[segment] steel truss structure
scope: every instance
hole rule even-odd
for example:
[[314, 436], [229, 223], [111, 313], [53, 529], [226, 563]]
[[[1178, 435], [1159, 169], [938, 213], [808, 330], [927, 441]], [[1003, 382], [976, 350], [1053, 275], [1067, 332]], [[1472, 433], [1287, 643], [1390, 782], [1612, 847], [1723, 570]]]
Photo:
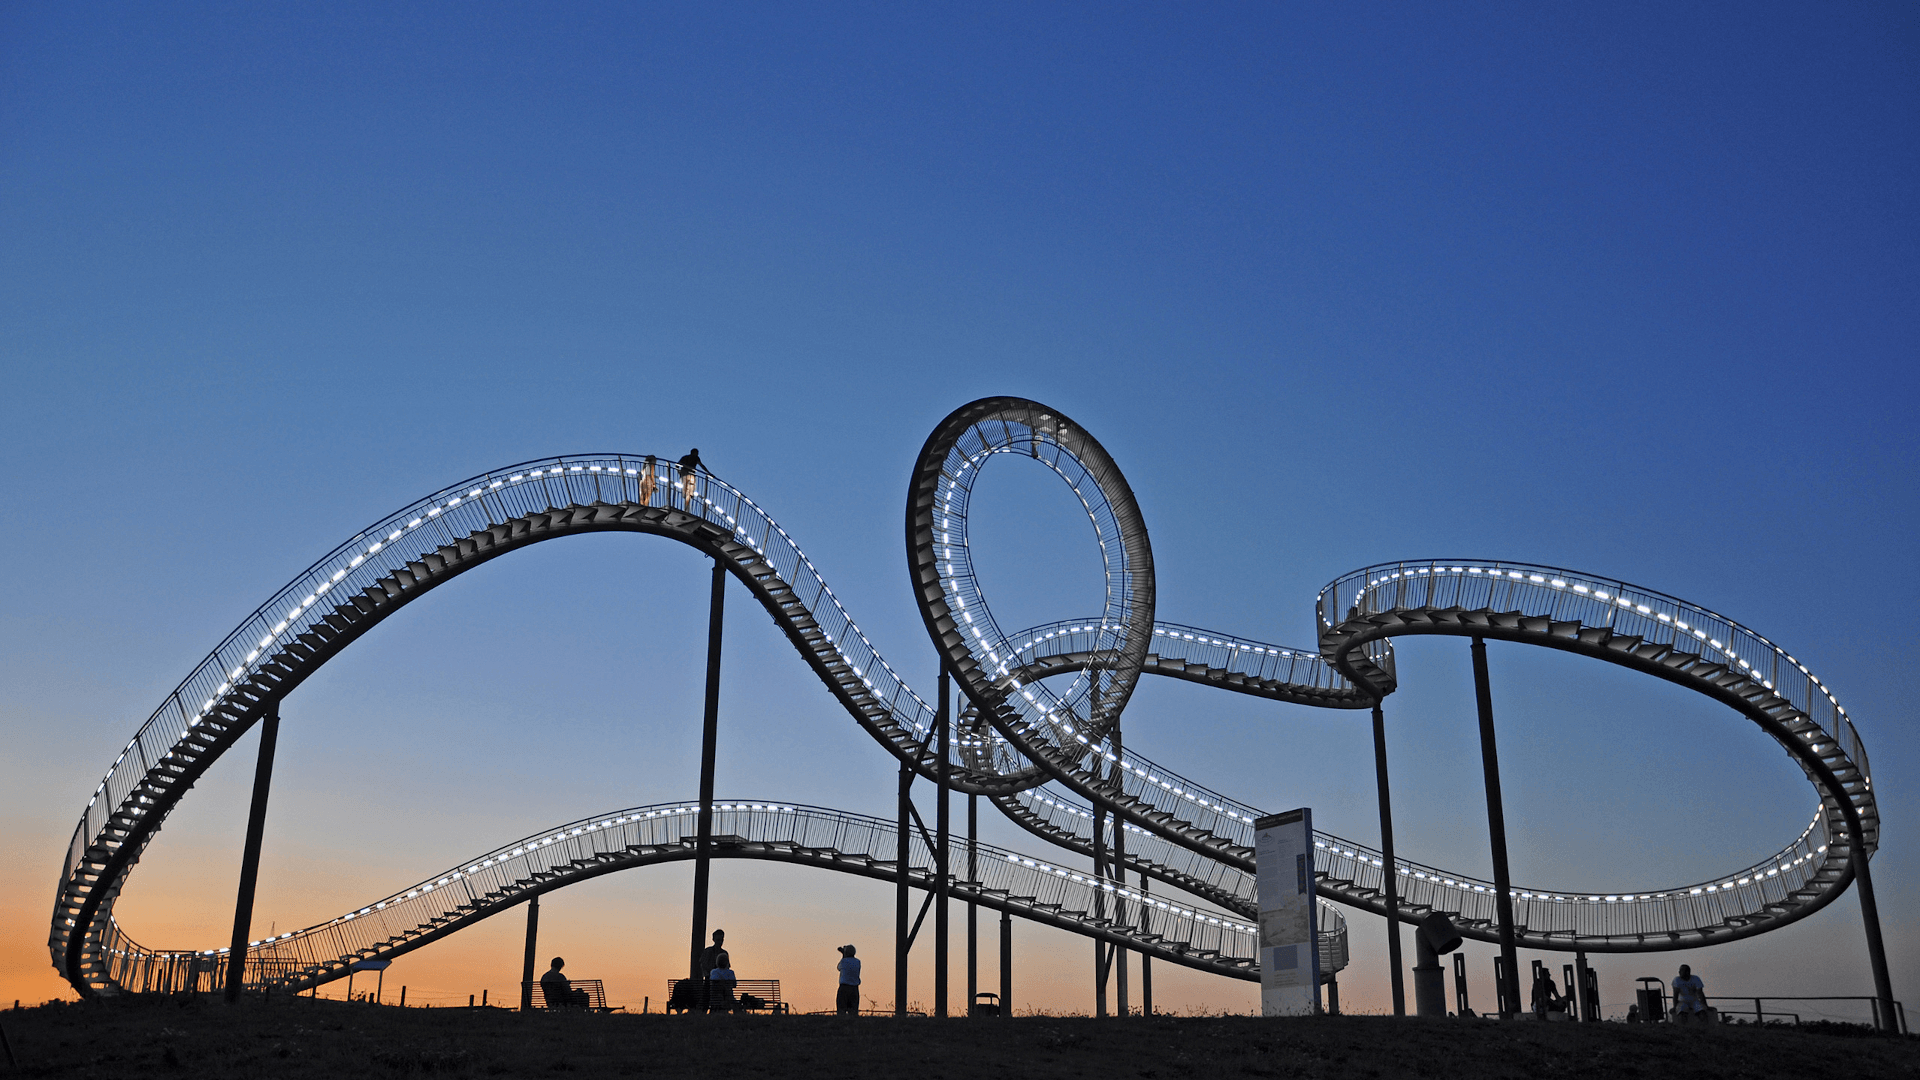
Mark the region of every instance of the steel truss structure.
[[[431, 495], [355, 534], [262, 604], [180, 683], [118, 755], [84, 809], [65, 858], [49, 939], [53, 965], [85, 996], [174, 988], [192, 960], [228, 950], [157, 951], [135, 943], [114, 920], [114, 899], [162, 822], [208, 767], [306, 678], [386, 616], [478, 564], [534, 543], [585, 532], [628, 531], [668, 537], [699, 549], [746, 587], [852, 718], [912, 772], [986, 798], [1034, 835], [1072, 851], [1115, 859], [1127, 870], [1199, 898], [1191, 904], [1015, 853], [982, 849], [980, 881], [952, 881], [952, 895], [1195, 968], [1254, 979], [1252, 829], [1262, 813], [1123, 748], [1119, 722], [1139, 676], [1152, 674], [1300, 705], [1374, 711], [1394, 689], [1393, 636], [1443, 633], [1556, 648], [1634, 669], [1697, 691], [1744, 714], [1803, 766], [1820, 805], [1808, 828], [1766, 859], [1692, 884], [1602, 892], [1510, 886], [1511, 941], [1535, 949], [1628, 952], [1691, 948], [1766, 932], [1818, 911], [1865, 873], [1879, 827], [1865, 749], [1833, 693], [1792, 656], [1740, 624], [1691, 603], [1595, 575], [1496, 560], [1440, 560], [1375, 566], [1340, 577], [1318, 596], [1319, 643], [1303, 650], [1155, 620], [1153, 553], [1128, 482], [1093, 436], [1057, 410], [1022, 398], [989, 398], [956, 409], [930, 436], [915, 465], [905, 519], [909, 570], [928, 633], [968, 703], [940, 761], [934, 709], [901, 679], [854, 622], [797, 543], [754, 500], [703, 470], [682, 481], [645, 458], [616, 454], [552, 457], [486, 473]], [[545, 891], [613, 870], [691, 858], [689, 803], [624, 810], [528, 837], [329, 922], [247, 946], [246, 984], [307, 987], [341, 975], [353, 960], [398, 955]], [[1025, 458], [1056, 472], [1085, 509], [1103, 557], [1107, 600], [1100, 614], [1007, 633], [998, 628], [973, 568], [966, 506], [981, 469], [998, 456]], [[732, 803], [717, 810], [714, 856], [783, 860], [932, 888], [932, 854], [917, 846], [901, 860], [892, 823], [787, 803]], [[1316, 833], [1321, 898], [1409, 922], [1443, 912], [1471, 939], [1500, 941], [1497, 885]], [[1345, 965], [1345, 922], [1329, 910], [1323, 965]]]

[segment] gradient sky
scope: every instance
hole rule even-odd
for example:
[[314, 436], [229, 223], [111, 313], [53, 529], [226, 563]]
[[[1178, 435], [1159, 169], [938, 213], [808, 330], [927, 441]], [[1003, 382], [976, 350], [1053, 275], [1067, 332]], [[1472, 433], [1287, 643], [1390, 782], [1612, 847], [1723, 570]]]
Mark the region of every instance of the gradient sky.
[[[910, 596], [899, 528], [908, 470], [928, 430], [957, 405], [989, 393], [1036, 397], [1088, 426], [1126, 470], [1153, 534], [1162, 618], [1293, 645], [1313, 641], [1312, 597], [1336, 575], [1381, 559], [1467, 556], [1537, 561], [1621, 578], [1717, 609], [1782, 643], [1838, 691], [1872, 753], [1887, 845], [1874, 863], [1897, 997], [1920, 980], [1917, 670], [1904, 631], [1916, 587], [1917, 18], [1909, 5], [1197, 5], [18, 5], [0, 8], [0, 357], [6, 602], [0, 605], [0, 999], [63, 996], [43, 943], [62, 853], [89, 791], [141, 721], [212, 646], [283, 582], [364, 525], [430, 491], [511, 461], [578, 450], [702, 456], [783, 522], [894, 666], [930, 692], [935, 659]], [[255, 932], [311, 925], [546, 825], [695, 793], [707, 572], [692, 550], [648, 537], [593, 535], [494, 561], [380, 626], [287, 699]], [[1798, 769], [1750, 723], [1675, 688], [1571, 657], [1491, 645], [1516, 883], [1570, 889], [1666, 888], [1751, 864], [1798, 834], [1816, 803]], [[1328, 831], [1377, 842], [1365, 714], [1319, 712], [1148, 679], [1127, 716], [1128, 745], [1205, 784], [1272, 810], [1308, 804]], [[737, 587], [727, 629], [719, 793], [890, 814], [893, 768]], [[1388, 714], [1402, 855], [1470, 874], [1490, 873], [1466, 642], [1409, 642]], [[804, 1007], [828, 1005], [836, 944], [862, 944], [872, 996], [891, 997], [891, 887], [797, 868], [720, 863], [713, 904], [743, 976], [779, 976]], [[1097, 551], [1070, 495], [1038, 468], [990, 469], [975, 501], [976, 558], [1003, 627], [1097, 611]], [[135, 939], [158, 948], [224, 944], [255, 738], [217, 764], [151, 846], [117, 910]], [[599, 878], [544, 903], [544, 947], [636, 1006], [684, 960], [689, 872], [683, 866]], [[1699, 954], [1598, 960], [1606, 1001], [1689, 959], [1716, 993], [1866, 993], [1872, 990], [1853, 895], [1787, 930]], [[518, 912], [396, 961], [414, 1000], [450, 1002], [518, 979]], [[1020, 1005], [1089, 1010], [1091, 952], [1082, 939], [1023, 925], [1015, 974]], [[1252, 1009], [1254, 985], [1158, 967], [1161, 1007]], [[1386, 1007], [1381, 920], [1355, 914], [1349, 1009]], [[1477, 1006], [1491, 1003], [1491, 948], [1469, 945]], [[1039, 842], [996, 820], [989, 839], [1035, 852]]]

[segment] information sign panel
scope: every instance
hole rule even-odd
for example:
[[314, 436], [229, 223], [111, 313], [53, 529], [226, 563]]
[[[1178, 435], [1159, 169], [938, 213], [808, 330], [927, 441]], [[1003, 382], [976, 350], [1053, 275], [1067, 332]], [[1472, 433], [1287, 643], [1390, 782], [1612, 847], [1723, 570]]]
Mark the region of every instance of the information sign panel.
[[1261, 818], [1255, 822], [1255, 844], [1262, 1010], [1265, 1016], [1313, 1015], [1319, 1011], [1319, 976], [1311, 812], [1309, 807]]

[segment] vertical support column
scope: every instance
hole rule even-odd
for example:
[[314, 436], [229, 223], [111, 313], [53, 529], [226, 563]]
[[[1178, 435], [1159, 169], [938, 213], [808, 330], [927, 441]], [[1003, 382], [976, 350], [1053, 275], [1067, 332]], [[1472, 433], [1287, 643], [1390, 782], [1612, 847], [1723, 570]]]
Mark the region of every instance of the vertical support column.
[[978, 796], [970, 793], [967, 797], [967, 880], [971, 886], [970, 897], [967, 904], [966, 965], [966, 997], [963, 1015], [972, 1016], [978, 993], [978, 909], [976, 901], [972, 897], [978, 895], [979, 881], [977, 838], [978, 820]]
[[1009, 1018], [1012, 1014], [1012, 920], [1010, 912], [1002, 910], [1000, 921], [999, 950], [1000, 954], [999, 987], [1000, 1016]]
[[909, 886], [911, 858], [910, 810], [911, 804], [911, 786], [914, 774], [910, 765], [903, 760], [900, 769], [897, 810], [897, 850], [895, 973], [895, 1016], [903, 1018], [907, 1015], [909, 933]]
[[1466, 960], [1464, 952], [1455, 952], [1453, 956], [1453, 962], [1456, 1016], [1465, 1018], [1470, 1011], [1466, 970]]
[[257, 881], [257, 873], [279, 724], [279, 705], [276, 701], [261, 720], [261, 736], [242, 860], [225, 986], [225, 1001], [235, 1003], [242, 993], [247, 949]]
[[689, 979], [704, 980], [708, 973], [700, 969], [700, 958], [706, 946], [707, 933], [718, 708], [726, 571], [717, 556], [712, 571], [705, 693], [693, 901]]
[[[1110, 948], [1116, 970], [1115, 993], [1116, 1014], [1121, 1017], [1129, 1016], [1129, 985], [1128, 950], [1116, 944]], [[1125, 843], [1125, 819], [1116, 813], [1113, 817], [1113, 840], [1110, 860], [1111, 878], [1124, 890], [1126, 882]], [[1117, 791], [1124, 793], [1120, 764], [1124, 759], [1120, 727], [1116, 720], [1111, 738], [1115, 760], [1110, 771], [1110, 776]], [[1127, 907], [1123, 898], [1117, 894], [1114, 899], [1114, 921], [1123, 926], [1128, 924]]]
[[951, 679], [944, 660], [941, 665], [936, 723], [939, 729], [938, 756], [935, 773], [937, 804], [936, 810], [935, 957], [934, 1017], [943, 1018], [949, 1016], [949, 959], [950, 839], [949, 760], [951, 748]]
[[526, 935], [520, 998], [520, 1011], [532, 1011], [532, 995], [537, 959], [537, 935], [539, 916], [539, 897], [534, 895], [528, 902]]
[[1388, 763], [1385, 738], [1383, 708], [1377, 699], [1372, 710], [1373, 735], [1383, 868], [1383, 889], [1387, 912], [1387, 937], [1392, 1007], [1395, 1016], [1404, 1016], [1406, 1012], [1398, 887], [1392, 824]]
[[1598, 1017], [1589, 1017], [1590, 1007], [1597, 1009], [1597, 1003], [1591, 1000], [1592, 996], [1587, 986], [1589, 969], [1584, 951], [1576, 951], [1574, 968], [1574, 986], [1569, 990], [1572, 996], [1576, 1019], [1582, 1023]]
[[1519, 971], [1516, 948], [1507, 846], [1487, 660], [1484, 639], [1474, 636], [1471, 649], [1483, 760], [1491, 852], [1496, 892], [1495, 900], [1500, 946], [1502, 993], [1506, 1007], [1516, 1015], [1522, 1007], [1518, 981]]
[[[1882, 1030], [1900, 1033], [1901, 1025], [1895, 1014], [1897, 1006], [1892, 995], [1889, 972], [1861, 822], [1856, 809], [1848, 804], [1845, 815], [1853, 857], [1850, 861], [1868, 947], [1871, 973], [1875, 984], [1877, 1026]], [[1847, 798], [1843, 791], [1840, 798]]]
[[[1107, 815], [1097, 800], [1094, 805], [1093, 850], [1093, 877], [1096, 883], [1093, 893], [1094, 912], [1097, 922], [1105, 919], [1105, 904], [1103, 891], [1097, 887], [1097, 883], [1104, 880], [1106, 873], [1106, 849], [1105, 840]], [[1094, 951], [1095, 1017], [1107, 1017], [1108, 947], [1096, 937], [1093, 941]]]
[[[1143, 953], [1141, 960], [1141, 1008], [1143, 1017], [1150, 1017], [1154, 1014], [1151, 955]], [[1141, 916], [1141, 928], [1144, 933], [1151, 933], [1152, 904], [1143, 902]], [[1149, 879], [1143, 872], [1140, 876], [1140, 890], [1144, 898], [1149, 894]]]

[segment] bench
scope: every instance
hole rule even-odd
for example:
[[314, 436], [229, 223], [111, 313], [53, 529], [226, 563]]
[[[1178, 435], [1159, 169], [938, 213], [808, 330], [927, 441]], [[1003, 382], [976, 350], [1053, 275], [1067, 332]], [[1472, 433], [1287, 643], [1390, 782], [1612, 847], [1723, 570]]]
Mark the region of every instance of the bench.
[[[571, 1009], [602, 1013], [620, 1011], [623, 1007], [610, 1007], [607, 1002], [602, 979], [570, 979], [570, 987], [577, 1000], [573, 1002], [548, 1000], [545, 985], [537, 980], [523, 984], [533, 1008], [557, 1011]], [[584, 999], [578, 999], [584, 993]]]
[[789, 1012], [789, 1005], [781, 998], [780, 981], [776, 979], [741, 979], [735, 981], [730, 1004], [719, 1001], [720, 995], [709, 988], [708, 980], [669, 979], [666, 1012], [761, 1012], [784, 1015]]

